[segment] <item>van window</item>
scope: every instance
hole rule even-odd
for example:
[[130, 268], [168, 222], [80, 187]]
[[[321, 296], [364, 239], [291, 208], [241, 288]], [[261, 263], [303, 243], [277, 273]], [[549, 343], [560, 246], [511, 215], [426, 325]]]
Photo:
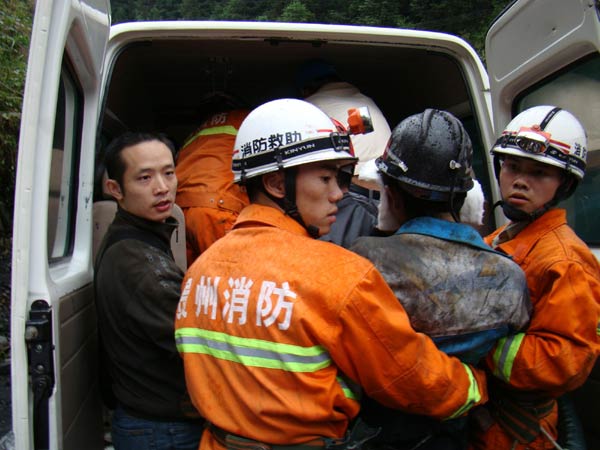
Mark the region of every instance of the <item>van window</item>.
[[588, 140], [587, 166], [585, 176], [572, 197], [560, 204], [567, 209], [569, 223], [580, 237], [589, 245], [600, 245], [600, 230], [597, 226], [600, 222], [600, 129], [598, 125], [600, 121], [600, 56], [596, 53], [583, 59], [536, 85], [517, 100], [515, 115], [532, 106], [546, 104], [558, 106], [570, 111], [581, 121], [587, 132]]
[[80, 145], [80, 130], [82, 119], [82, 92], [76, 83], [69, 66], [63, 58], [57, 104], [51, 160], [48, 214], [48, 256], [50, 261], [67, 256], [72, 252], [74, 239], [75, 219], [77, 203], [78, 176]]

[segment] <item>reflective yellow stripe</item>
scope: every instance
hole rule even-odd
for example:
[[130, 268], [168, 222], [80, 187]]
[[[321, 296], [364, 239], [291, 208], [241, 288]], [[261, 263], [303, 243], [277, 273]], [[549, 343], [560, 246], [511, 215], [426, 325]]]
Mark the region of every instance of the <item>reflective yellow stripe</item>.
[[226, 360], [252, 367], [258, 367], [283, 370], [293, 372], [314, 372], [331, 365], [331, 360], [327, 351], [321, 346], [304, 347], [261, 340], [237, 337], [223, 333], [193, 328], [176, 329], [175, 336], [177, 347], [180, 353], [196, 353], [209, 355], [219, 359]]
[[600, 336], [600, 322], [599, 320], [597, 327], [597, 335]]
[[352, 389], [348, 380], [347, 381], [344, 377], [338, 376], [336, 379], [341, 388], [346, 398], [351, 399], [357, 401], [359, 400], [360, 392], [359, 393], [355, 393]]
[[499, 341], [493, 357], [494, 363], [494, 369], [493, 371], [495, 376], [509, 383], [512, 370], [513, 364], [524, 337], [525, 337], [525, 333], [519, 333], [514, 335], [502, 338]]
[[469, 365], [462, 363], [466, 370], [469, 378], [470, 385], [469, 386], [467, 399], [461, 408], [460, 408], [453, 414], [446, 419], [452, 419], [461, 416], [481, 400], [481, 395], [477, 381]]
[[183, 147], [187, 146], [189, 144], [193, 141], [200, 136], [205, 136], [219, 134], [226, 134], [236, 136], [238, 131], [234, 126], [228, 125], [227, 126], [213, 127], [200, 130], [199, 132], [195, 134], [186, 141]]

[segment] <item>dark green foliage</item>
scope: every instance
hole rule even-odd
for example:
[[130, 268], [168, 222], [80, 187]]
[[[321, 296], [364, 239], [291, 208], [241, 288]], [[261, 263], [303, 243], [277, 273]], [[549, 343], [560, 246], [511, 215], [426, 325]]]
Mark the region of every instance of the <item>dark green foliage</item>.
[[492, 20], [511, 0], [309, 0], [112, 0], [113, 23], [141, 20], [176, 19], [199, 20], [236, 20], [302, 22], [365, 25], [421, 29], [446, 32], [460, 36], [469, 42], [483, 56], [485, 34]]
[[27, 0], [0, 0], [0, 28], [2, 32], [0, 36], [0, 235], [7, 236], [10, 232], [12, 224], [12, 214], [14, 199], [15, 170], [21, 112], [21, 108], [32, 19], [32, 5]]

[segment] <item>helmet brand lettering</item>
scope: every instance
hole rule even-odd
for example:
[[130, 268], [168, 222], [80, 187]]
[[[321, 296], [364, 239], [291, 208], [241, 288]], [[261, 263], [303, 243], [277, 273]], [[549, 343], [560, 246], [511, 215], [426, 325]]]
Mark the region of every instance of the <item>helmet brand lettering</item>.
[[309, 142], [304, 144], [303, 144], [284, 149], [283, 152], [284, 156], [289, 157], [290, 157], [298, 153], [303, 153], [310, 150], [315, 148], [317, 146], [313, 143]]

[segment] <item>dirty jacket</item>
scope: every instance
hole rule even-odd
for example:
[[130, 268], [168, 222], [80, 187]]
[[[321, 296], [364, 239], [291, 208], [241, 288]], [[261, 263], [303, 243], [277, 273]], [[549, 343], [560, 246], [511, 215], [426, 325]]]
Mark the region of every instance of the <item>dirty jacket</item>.
[[[476, 364], [488, 353], [499, 338], [524, 329], [529, 321], [531, 308], [524, 274], [518, 265], [486, 244], [478, 233], [470, 226], [429, 217], [420, 217], [407, 222], [391, 237], [361, 237], [350, 249], [367, 258], [374, 263], [406, 311], [414, 329], [430, 336], [441, 350], [471, 364]], [[460, 430], [465, 424], [437, 424], [424, 417], [406, 417], [366, 400], [363, 418], [372, 425], [385, 426], [379, 440], [398, 442], [420, 441], [425, 435]]]
[[[253, 204], [242, 211], [233, 230], [199, 257], [187, 272], [176, 320], [176, 341], [184, 361], [189, 390], [195, 405], [207, 420], [230, 433], [272, 444], [297, 444], [321, 437], [343, 437], [350, 420], [358, 414], [357, 385], [389, 407], [402, 407], [413, 412], [444, 418], [463, 413], [473, 405], [486, 399], [485, 382], [480, 372], [438, 351], [430, 339], [411, 328], [407, 315], [375, 267], [365, 259], [336, 245], [312, 239], [298, 223], [275, 208]], [[219, 447], [210, 432], [206, 432], [201, 445], [202, 449]]]
[[[522, 267], [526, 275], [533, 307], [532, 319], [527, 331], [501, 340], [493, 353], [487, 359], [487, 364], [496, 376], [517, 390], [533, 390], [543, 396], [557, 397], [580, 386], [588, 376], [600, 351], [599, 323], [600, 313], [600, 268], [596, 259], [584, 242], [580, 240], [566, 222], [566, 211], [562, 209], [552, 209], [528, 225], [513, 238], [496, 246], [501, 251], [512, 256], [514, 261]], [[503, 231], [504, 226], [485, 239], [489, 244]]]
[[[183, 275], [170, 253], [170, 237], [177, 225], [175, 221], [163, 223], [150, 221], [133, 215], [119, 208], [114, 220], [107, 231], [99, 251], [95, 271], [95, 288], [99, 330], [112, 382], [112, 389], [120, 405], [131, 415], [154, 420], [176, 420], [198, 417], [192, 406], [186, 391], [182, 362], [176, 349], [173, 334], [173, 321], [180, 294], [180, 288]], [[114, 238], [114, 243], [104, 250]]]

